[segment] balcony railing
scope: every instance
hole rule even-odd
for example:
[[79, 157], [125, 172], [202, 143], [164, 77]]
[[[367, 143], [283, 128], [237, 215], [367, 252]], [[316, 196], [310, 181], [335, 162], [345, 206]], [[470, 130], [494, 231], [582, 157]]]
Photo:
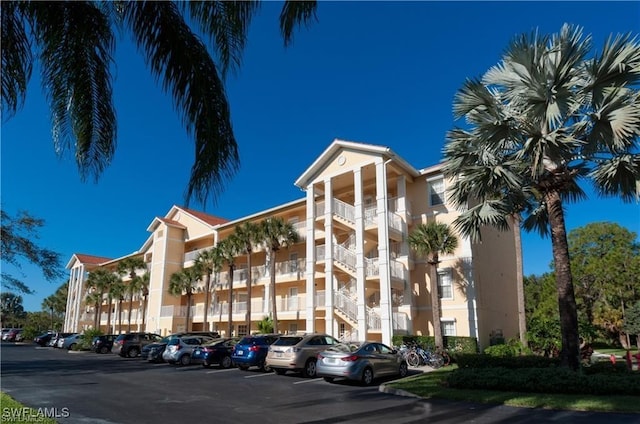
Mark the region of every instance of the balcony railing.
[[201, 252], [212, 249], [210, 248], [212, 247], [206, 247], [208, 248], [203, 248], [185, 253], [184, 262], [195, 261], [200, 254]]

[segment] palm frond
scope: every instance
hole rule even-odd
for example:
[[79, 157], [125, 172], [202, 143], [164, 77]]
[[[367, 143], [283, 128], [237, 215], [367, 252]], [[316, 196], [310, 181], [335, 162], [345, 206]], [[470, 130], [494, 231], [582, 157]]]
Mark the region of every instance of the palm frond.
[[116, 118], [113, 104], [110, 69], [114, 47], [114, 40], [109, 20], [92, 2], [42, 2], [33, 4], [31, 8], [36, 38], [43, 47], [40, 56], [43, 72], [43, 83], [52, 109], [54, 142], [59, 155], [72, 146], [75, 150], [75, 158], [82, 179], [92, 174], [96, 179], [109, 163], [115, 150], [116, 140]]
[[252, 18], [261, 4], [256, 1], [191, 1], [177, 3], [187, 9], [193, 21], [198, 22], [202, 33], [208, 36], [213, 44], [218, 57], [222, 75], [225, 76], [229, 70], [236, 71], [241, 64], [243, 51], [246, 43], [249, 25]]
[[638, 189], [638, 183], [640, 180], [640, 154], [630, 154], [619, 155], [607, 160], [601, 162], [592, 170], [591, 175], [598, 193], [605, 196], [620, 196], [623, 201], [630, 202], [638, 199], [639, 192]]
[[280, 16], [280, 27], [285, 46], [290, 45], [293, 41], [293, 34], [296, 27], [302, 25], [300, 24], [308, 25], [313, 21], [317, 20], [316, 12], [317, 6], [317, 0], [309, 1], [287, 0], [284, 3]]
[[194, 196], [202, 203], [206, 203], [208, 196], [213, 195], [214, 201], [224, 187], [223, 182], [234, 175], [240, 165], [236, 140], [232, 128], [229, 106], [223, 85], [219, 77], [217, 68], [202, 41], [192, 32], [175, 4], [167, 2], [132, 2], [125, 5], [124, 16], [125, 21], [134, 35], [137, 44], [156, 78], [161, 80], [163, 89], [172, 95], [176, 107], [189, 134], [195, 137], [195, 159], [185, 196], [186, 204]]
[[28, 83], [31, 77], [33, 57], [31, 51], [31, 45], [25, 29], [25, 16], [21, 2], [3, 2], [1, 14], [1, 31], [2, 47], [1, 51], [2, 85], [2, 115], [3, 120], [10, 118], [24, 103]]

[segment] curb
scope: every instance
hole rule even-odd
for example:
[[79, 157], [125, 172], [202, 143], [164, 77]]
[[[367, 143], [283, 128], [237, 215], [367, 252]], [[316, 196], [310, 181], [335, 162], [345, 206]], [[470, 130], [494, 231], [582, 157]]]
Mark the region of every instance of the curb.
[[379, 387], [379, 392], [395, 395], [400, 396], [414, 398], [418, 399], [422, 399], [422, 397], [414, 394], [405, 390], [397, 389], [387, 386], [387, 384], [381, 384]]

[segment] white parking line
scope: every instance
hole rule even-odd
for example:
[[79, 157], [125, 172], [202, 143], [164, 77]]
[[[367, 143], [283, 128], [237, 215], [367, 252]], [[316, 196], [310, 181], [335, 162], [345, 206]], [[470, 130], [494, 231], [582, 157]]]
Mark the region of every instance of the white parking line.
[[238, 369], [234, 368], [230, 368], [226, 369], [223, 369], [208, 371], [205, 373], [210, 374], [220, 373], [224, 372], [235, 371]]
[[313, 378], [315, 379], [303, 380], [299, 381], [292, 384], [302, 384], [318, 382], [321, 381], [325, 381], [321, 378]]
[[259, 373], [261, 374], [256, 374], [243, 377], [246, 378], [255, 378], [259, 377], [272, 376], [276, 374], [272, 373]]

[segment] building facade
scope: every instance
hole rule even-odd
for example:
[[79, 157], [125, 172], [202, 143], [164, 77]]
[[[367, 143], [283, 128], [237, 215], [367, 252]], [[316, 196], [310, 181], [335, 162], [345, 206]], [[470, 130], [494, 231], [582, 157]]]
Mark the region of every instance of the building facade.
[[[294, 183], [306, 193], [304, 198], [231, 221], [174, 205], [165, 216], [154, 218], [148, 228], [150, 236], [138, 251], [125, 257], [140, 257], [147, 266], [137, 272], [148, 276], [148, 289], [139, 291], [129, 300], [111, 305], [111, 315], [105, 302], [98, 324], [103, 331], [116, 332], [146, 330], [164, 335], [186, 330], [187, 307], [189, 307], [189, 330], [214, 330], [227, 334], [230, 308], [233, 334], [240, 335], [257, 331], [257, 321], [271, 315], [270, 290], [275, 290], [279, 332], [326, 332], [340, 339], [357, 340], [378, 340], [390, 345], [393, 334], [433, 335], [428, 263], [409, 249], [408, 236], [417, 224], [435, 221], [450, 224], [459, 214], [447, 201], [447, 182], [439, 165], [417, 170], [387, 147], [339, 140], [335, 140]], [[450, 256], [441, 256], [438, 266], [438, 286], [441, 305], [441, 324], [444, 335], [477, 337], [480, 346], [487, 346], [493, 336], [516, 337], [518, 329], [516, 249], [514, 234], [484, 227], [480, 244], [458, 236], [458, 250]], [[228, 237], [244, 222], [258, 223], [269, 217], [279, 217], [293, 224], [300, 236], [300, 242], [281, 249], [273, 254], [262, 245], [255, 245], [251, 254], [251, 282], [247, 281], [247, 254], [240, 254], [235, 258], [233, 278], [227, 266], [213, 274], [205, 322], [206, 277], [200, 278], [188, 306], [186, 294], [175, 296], [168, 293], [169, 280], [174, 273], [193, 266], [198, 255]], [[71, 280], [65, 324], [66, 331], [77, 331], [94, 326], [97, 310], [85, 300], [89, 291], [86, 285], [87, 274], [97, 267], [114, 269], [123, 258], [111, 259], [76, 254], [68, 264]], [[275, 287], [271, 287], [271, 261], [275, 261]], [[247, 317], [247, 302], [251, 302], [251, 317]], [[247, 295], [247, 284], [251, 284], [251, 299]], [[131, 304], [131, 324], [127, 321]], [[121, 329], [119, 314], [123, 314]]]

